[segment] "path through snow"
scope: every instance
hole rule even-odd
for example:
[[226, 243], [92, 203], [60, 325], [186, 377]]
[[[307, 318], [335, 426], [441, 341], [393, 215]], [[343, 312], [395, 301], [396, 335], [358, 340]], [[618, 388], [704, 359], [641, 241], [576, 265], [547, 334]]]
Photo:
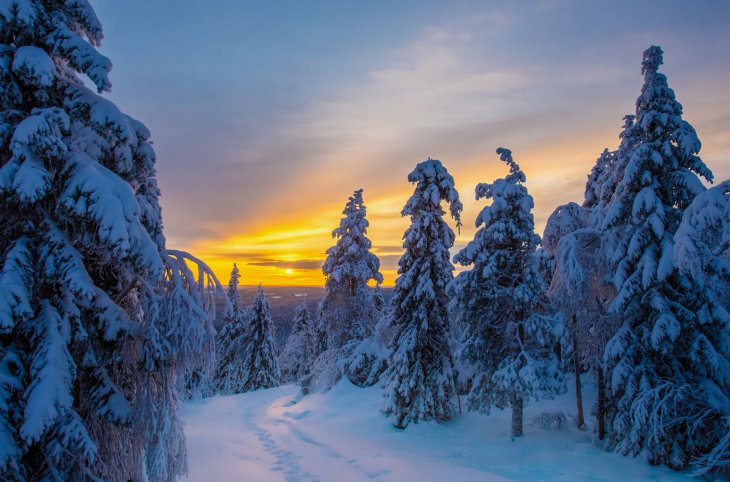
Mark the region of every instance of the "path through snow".
[[[513, 442], [509, 436], [509, 412], [498, 411], [490, 416], [465, 414], [448, 423], [432, 423], [413, 425], [404, 431], [397, 430], [378, 412], [380, 393], [378, 388], [358, 388], [345, 381], [325, 394], [316, 394], [299, 400], [296, 387], [291, 385], [234, 396], [212, 398], [186, 404], [183, 410], [188, 449], [190, 482], [222, 481], [351, 482], [368, 481], [398, 482], [459, 481], [503, 481], [518, 480], [541, 481], [662, 481], [685, 480], [683, 476], [665, 469], [649, 466], [643, 461], [606, 453], [592, 445], [589, 432], [581, 432], [571, 426], [567, 431], [548, 433], [528, 426], [522, 439]], [[539, 410], [570, 409], [573, 398], [568, 397], [527, 407], [527, 421]]]

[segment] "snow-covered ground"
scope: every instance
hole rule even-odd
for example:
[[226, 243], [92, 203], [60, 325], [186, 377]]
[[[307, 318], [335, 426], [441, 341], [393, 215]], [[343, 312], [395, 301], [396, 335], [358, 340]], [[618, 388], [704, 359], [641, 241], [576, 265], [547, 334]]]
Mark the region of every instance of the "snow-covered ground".
[[[370, 480], [408, 482], [444, 481], [453, 482], [476, 481], [662, 481], [685, 480], [686, 476], [661, 468], [649, 466], [645, 461], [608, 453], [592, 445], [590, 431], [582, 432], [576, 428], [571, 416], [575, 411], [574, 397], [569, 394], [558, 400], [527, 404], [525, 437], [514, 441], [509, 437], [510, 412], [497, 410], [490, 417], [466, 412], [447, 423], [424, 423], [410, 426], [404, 431], [395, 429], [379, 411], [381, 396], [379, 387], [359, 388], [343, 380], [328, 393], [312, 395], [299, 400], [297, 387], [290, 385], [233, 396], [211, 398], [186, 404], [183, 410], [191, 481], [305, 481], [342, 482]], [[531, 426], [530, 421], [539, 411], [563, 409], [568, 415], [568, 429], [560, 432], [546, 432]], [[591, 387], [587, 387], [586, 400], [593, 395]]]

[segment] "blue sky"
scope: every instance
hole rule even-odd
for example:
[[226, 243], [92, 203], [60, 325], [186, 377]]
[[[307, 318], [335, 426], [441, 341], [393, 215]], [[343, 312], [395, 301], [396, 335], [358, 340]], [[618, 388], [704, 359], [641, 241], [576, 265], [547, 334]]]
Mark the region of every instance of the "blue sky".
[[321, 259], [346, 198], [354, 189], [363, 187], [371, 218], [371, 237], [390, 281], [405, 223], [398, 214], [411, 190], [405, 177], [417, 162], [429, 156], [441, 159], [452, 172], [465, 203], [465, 227], [457, 243], [463, 244], [473, 233], [472, 221], [481, 205], [472, 201], [474, 184], [505, 175], [493, 149], [501, 145], [511, 148], [528, 176], [527, 186], [535, 198], [538, 230], [556, 205], [581, 199], [585, 177], [603, 147], [615, 148], [623, 114], [631, 113], [641, 86], [640, 63], [642, 50], [655, 43], [665, 50], [665, 73], [704, 145], [701, 155], [720, 180], [730, 177], [730, 1], [631, 1], [603, 2], [559, 0], [532, 1], [432, 2], [171, 1], [101, 0], [92, 1], [106, 32], [101, 51], [113, 60], [111, 99], [151, 129], [156, 148], [166, 232], [170, 244], [202, 255], [222, 274], [234, 260], [243, 264], [246, 283], [311, 283], [320, 276], [314, 261]]

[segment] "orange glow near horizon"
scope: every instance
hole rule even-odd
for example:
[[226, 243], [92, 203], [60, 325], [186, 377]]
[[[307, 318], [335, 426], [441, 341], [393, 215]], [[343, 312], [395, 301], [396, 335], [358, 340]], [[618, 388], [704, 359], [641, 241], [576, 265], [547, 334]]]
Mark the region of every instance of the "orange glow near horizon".
[[[326, 249], [334, 244], [331, 232], [339, 223], [346, 196], [338, 201], [332, 200], [315, 205], [303, 205], [297, 210], [289, 209], [286, 216], [273, 216], [260, 219], [255, 229], [215, 239], [205, 239], [197, 242], [189, 248], [209, 264], [223, 284], [227, 282], [232, 265], [235, 261], [241, 271], [241, 285], [298, 286], [323, 286], [324, 280], [321, 269]], [[513, 154], [527, 175], [527, 185], [535, 200], [535, 223], [537, 232], [541, 233], [548, 216], [557, 205], [570, 201], [581, 202], [585, 179], [600, 151], [594, 147], [611, 139], [595, 138], [567, 146], [555, 143]], [[413, 186], [408, 183], [405, 172], [397, 178], [390, 176], [364, 192], [370, 226], [367, 234], [373, 244], [373, 251], [381, 260], [381, 271], [385, 279], [384, 286], [393, 286], [396, 277], [397, 260], [402, 253], [402, 236], [410, 220], [400, 217], [400, 211], [412, 192]], [[483, 200], [475, 201], [473, 191], [477, 182], [489, 182], [506, 174], [506, 169], [494, 153], [485, 154], [459, 162], [443, 161], [454, 177], [464, 205], [461, 233], [457, 233], [456, 243], [452, 254], [474, 237], [474, 218], [486, 204]], [[453, 229], [454, 221], [447, 217], [447, 221]]]
[[[233, 262], [237, 263], [241, 276], [240, 284], [245, 285], [294, 286], [321, 286], [325, 282], [320, 267], [325, 258], [325, 250], [335, 243], [330, 233], [339, 223], [342, 207], [313, 213], [306, 218], [279, 220], [277, 224], [265, 225], [254, 232], [237, 234], [226, 238], [201, 240], [190, 248], [213, 269], [222, 284], [227, 282]], [[377, 208], [388, 209], [390, 202], [375, 199], [366, 203], [371, 227], [367, 233], [373, 244], [373, 252], [380, 257], [400, 255], [400, 237], [408, 222], [399, 218], [400, 207], [395, 208], [396, 218], [386, 212], [381, 214]], [[386, 279], [385, 285], [393, 285], [396, 270], [384, 266], [381, 271]]]

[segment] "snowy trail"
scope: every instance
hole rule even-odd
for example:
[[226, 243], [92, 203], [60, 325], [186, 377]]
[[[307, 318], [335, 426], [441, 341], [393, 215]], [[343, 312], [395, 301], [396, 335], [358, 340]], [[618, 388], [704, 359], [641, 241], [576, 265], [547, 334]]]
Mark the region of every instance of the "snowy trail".
[[254, 416], [252, 409], [247, 409], [244, 416], [245, 424], [258, 438], [262, 448], [274, 457], [276, 461], [271, 471], [282, 472], [284, 478], [287, 482], [291, 482], [307, 480], [318, 480], [313, 475], [302, 471], [296, 460], [301, 458], [291, 451], [281, 448], [273, 439], [270, 432], [266, 429], [257, 425], [253, 421]]
[[[645, 462], [603, 452], [591, 443], [589, 434], [572, 428], [564, 432], [548, 433], [527, 426], [523, 440], [511, 441], [509, 437], [509, 413], [498, 412], [488, 417], [474, 414], [463, 414], [450, 423], [413, 425], [403, 432], [392, 428], [388, 420], [379, 414], [380, 393], [377, 388], [360, 389], [344, 381], [325, 394], [317, 394], [298, 400], [296, 387], [291, 385], [234, 396], [213, 398], [185, 404], [183, 410], [189, 458], [189, 480], [196, 482], [221, 481], [347, 482], [468, 481], [614, 481], [662, 481], [685, 480], [685, 476], [664, 469], [648, 466]], [[559, 401], [542, 403], [540, 410], [564, 409], [568, 414], [575, 402], [568, 395]], [[537, 408], [528, 406], [527, 421]]]

